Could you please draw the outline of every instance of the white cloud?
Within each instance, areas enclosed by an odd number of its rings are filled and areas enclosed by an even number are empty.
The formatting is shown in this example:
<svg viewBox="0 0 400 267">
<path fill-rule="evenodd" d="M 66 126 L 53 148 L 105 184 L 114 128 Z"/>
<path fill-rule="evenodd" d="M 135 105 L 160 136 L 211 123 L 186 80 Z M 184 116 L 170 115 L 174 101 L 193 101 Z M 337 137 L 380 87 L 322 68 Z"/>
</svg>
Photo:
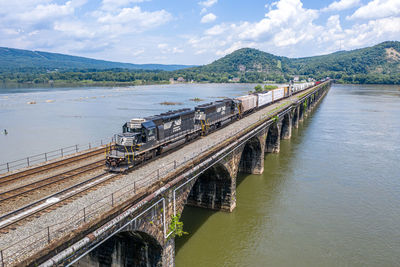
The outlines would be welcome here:
<svg viewBox="0 0 400 267">
<path fill-rule="evenodd" d="M 280 34 L 280 39 L 284 37 L 293 39 L 294 37 L 298 43 L 302 38 L 306 32 L 311 36 L 316 27 L 313 22 L 318 16 L 318 12 L 315 10 L 303 8 L 302 4 L 300 0 L 281 0 L 272 4 L 275 8 L 266 13 L 265 18 L 255 23 L 250 23 L 241 26 L 245 29 L 240 34 L 241 39 L 261 39 L 270 38 L 272 33 L 274 35 L 278 33 Z M 278 46 L 282 46 L 282 43 L 277 43 Z"/>
<path fill-rule="evenodd" d="M 183 49 L 176 47 L 175 46 L 172 50 L 172 53 L 176 54 L 178 53 L 182 53 L 185 51 Z"/>
<path fill-rule="evenodd" d="M 399 16 L 400 14 L 400 1 L 398 0 L 373 0 L 368 3 L 368 4 L 361 7 L 356 10 L 351 16 L 347 17 L 349 19 L 370 19 L 383 18 L 393 16 Z"/>
<path fill-rule="evenodd" d="M 225 32 L 225 31 L 229 29 L 229 25 L 225 24 L 218 24 L 220 25 L 216 25 L 211 28 L 207 29 L 205 32 L 206 35 L 220 35 Z"/>
<path fill-rule="evenodd" d="M 254 47 L 275 54 L 296 57 L 334 52 L 341 48 L 347 50 L 375 44 L 387 40 L 400 40 L 400 17 L 395 17 L 372 20 L 365 23 L 355 23 L 344 28 L 341 24 L 339 15 L 333 15 L 328 18 L 325 25 L 318 24 L 319 11 L 305 8 L 300 0 L 279 0 L 268 5 L 265 17 L 255 22 L 244 21 L 233 23 L 221 23 L 207 29 L 199 36 L 192 36 L 187 39 L 188 46 L 193 48 L 194 54 L 201 54 L 212 53 L 211 61 L 243 47 Z"/>
<path fill-rule="evenodd" d="M 131 53 L 133 56 L 137 56 L 142 54 L 146 51 L 144 49 L 141 49 L 134 51 Z"/>
<path fill-rule="evenodd" d="M 117 31 L 118 33 L 129 32 L 141 32 L 147 29 L 154 28 L 166 23 L 172 19 L 172 15 L 164 10 L 153 11 L 153 12 L 142 11 L 139 6 L 136 6 L 132 8 L 123 8 L 120 12 L 116 14 L 110 13 L 101 13 L 97 14 L 97 21 L 103 24 L 107 28 L 112 31 Z"/>
<path fill-rule="evenodd" d="M 168 44 L 164 43 L 160 43 L 160 45 L 159 43 L 157 47 L 161 49 L 164 49 L 168 47 Z"/>
<path fill-rule="evenodd" d="M 170 48 L 168 44 L 164 43 L 161 43 L 156 46 L 161 50 L 161 53 L 166 54 L 175 54 L 182 53 L 185 51 L 182 48 L 178 47 L 174 47 Z"/>
<path fill-rule="evenodd" d="M 213 13 L 209 13 L 205 15 L 201 18 L 201 23 L 209 23 L 215 21 L 217 17 Z"/>
<path fill-rule="evenodd" d="M 212 6 L 218 2 L 218 0 L 208 0 L 200 2 L 199 1 L 199 5 L 203 6 L 208 8 Z"/>
<path fill-rule="evenodd" d="M 121 7 L 125 7 L 133 3 L 141 3 L 150 0 L 103 0 L 102 3 L 102 8 L 103 10 L 112 11 L 119 9 Z"/>
<path fill-rule="evenodd" d="M 29 22 L 36 23 L 66 16 L 74 14 L 74 9 L 71 0 L 63 5 L 54 4 L 40 5 L 36 6 L 34 9 L 18 14 L 18 20 L 23 23 L 24 21 Z"/>
<path fill-rule="evenodd" d="M 327 7 L 321 10 L 324 11 L 339 11 L 348 9 L 359 5 L 360 4 L 360 0 L 338 0 L 340 1 L 335 1 L 333 2 Z"/>
</svg>

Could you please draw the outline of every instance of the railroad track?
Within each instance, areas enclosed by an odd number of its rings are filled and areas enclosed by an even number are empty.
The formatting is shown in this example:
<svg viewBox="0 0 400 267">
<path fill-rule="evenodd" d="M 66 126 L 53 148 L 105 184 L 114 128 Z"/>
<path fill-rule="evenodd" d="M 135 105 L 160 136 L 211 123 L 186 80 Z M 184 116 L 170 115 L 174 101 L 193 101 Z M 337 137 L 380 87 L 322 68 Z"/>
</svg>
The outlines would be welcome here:
<svg viewBox="0 0 400 267">
<path fill-rule="evenodd" d="M 26 179 L 30 176 L 46 172 L 51 170 L 52 171 L 65 166 L 69 164 L 74 163 L 94 157 L 104 153 L 105 148 L 92 151 L 79 155 L 68 158 L 54 162 L 32 168 L 24 171 L 18 172 L 3 176 L 0 176 L 0 186 L 2 186 L 22 179 Z"/>
<path fill-rule="evenodd" d="M 76 184 L 38 200 L 30 203 L 22 207 L 0 216 L 0 233 L 6 233 L 11 230 L 12 230 L 30 220 L 64 205 L 72 201 L 76 198 L 98 188 L 103 185 L 117 179 L 125 174 L 122 173 L 110 173 L 107 171 L 103 171 L 105 172 Z M 0 194 L 0 207 L 4 202 L 26 195 L 35 190 L 28 185 L 26 192 L 17 192 L 17 189 L 14 193 L 10 192 L 8 196 L 4 194 Z M 92 170 L 104 166 L 104 160 L 96 162 L 100 165 L 97 167 L 93 166 Z M 132 171 L 141 168 L 144 164 L 140 164 L 129 170 Z M 173 149 L 159 157 L 164 157 L 177 149 Z M 158 157 L 146 161 L 146 164 L 160 158 Z M 61 181 L 69 178 L 72 176 L 66 177 L 64 176 Z M 84 171 L 77 173 L 76 171 L 74 175 L 78 175 Z M 52 181 L 52 183 L 56 183 L 58 181 Z M 72 170 L 71 173 L 78 170 Z M 11 197 L 12 193 L 15 197 Z M 90 171 L 88 168 L 86 172 Z M 44 180 L 38 182 L 44 182 Z M 43 185 L 44 188 L 47 185 Z"/>
<path fill-rule="evenodd" d="M 50 187 L 56 184 L 59 184 L 67 181 L 68 180 L 76 178 L 83 174 L 93 171 L 100 168 L 104 168 L 104 160 L 100 160 L 93 163 L 88 164 L 81 167 L 58 174 L 52 176 L 38 181 L 33 182 L 29 184 L 23 185 L 19 187 L 0 193 L 0 206 L 4 205 L 4 202 L 14 201 L 18 198 L 25 197 L 30 194 L 37 190 L 45 190 L 46 187 Z"/>
<path fill-rule="evenodd" d="M 79 183 L 74 185 L 63 190 L 43 198 L 11 212 L 0 216 L 0 233 L 4 234 L 29 221 L 48 212 L 50 212 L 57 208 L 62 206 L 72 201 L 76 198 L 96 189 L 101 186 L 114 180 L 119 178 L 122 174 L 118 174 L 105 172 Z"/>
</svg>

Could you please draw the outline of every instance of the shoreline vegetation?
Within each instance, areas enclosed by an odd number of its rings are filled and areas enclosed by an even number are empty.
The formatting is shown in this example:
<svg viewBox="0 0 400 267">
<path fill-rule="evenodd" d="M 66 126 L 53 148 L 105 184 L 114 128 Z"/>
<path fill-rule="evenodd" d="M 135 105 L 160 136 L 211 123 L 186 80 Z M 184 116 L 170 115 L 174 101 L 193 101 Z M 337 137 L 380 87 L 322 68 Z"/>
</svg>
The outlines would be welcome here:
<svg viewBox="0 0 400 267">
<path fill-rule="evenodd" d="M 138 79 L 139 80 L 123 81 L 114 79 L 106 80 L 83 80 L 75 79 L 55 80 L 43 79 L 43 74 L 41 79 L 36 79 L 32 80 L 26 79 L 19 80 L 11 79 L 5 79 L 1 80 L 1 72 L 0 75 L 0 89 L 25 88 L 39 88 L 43 87 L 47 88 L 78 87 L 92 87 L 97 86 L 101 87 L 114 86 L 129 86 L 152 85 L 184 84 L 201 84 L 210 83 L 221 84 L 225 83 L 240 84 L 262 84 L 265 90 L 271 90 L 277 88 L 272 84 L 282 84 L 290 82 L 290 77 L 287 79 L 269 79 L 265 81 L 258 79 L 242 79 L 239 81 L 234 81 L 227 79 L 214 79 L 188 80 L 177 82 L 176 80 L 172 81 L 169 79 L 161 80 L 163 79 L 146 80 Z M 316 77 L 317 80 L 328 76 L 334 79 L 335 83 L 342 84 L 381 84 L 393 85 L 400 84 L 400 74 L 389 77 L 386 80 L 378 76 L 368 77 L 353 75 L 352 79 L 335 78 L 336 75 L 327 75 L 319 75 L 322 77 Z M 307 80 L 309 76 L 297 76 L 302 80 Z"/>
<path fill-rule="evenodd" d="M 178 83 L 170 83 L 169 81 L 159 82 L 115 82 L 111 81 L 103 82 L 71 82 L 59 81 L 61 82 L 47 83 L 0 83 L 0 90 L 5 89 L 19 89 L 42 88 L 55 88 L 78 87 L 119 87 L 134 86 L 157 85 L 165 85 L 176 84 Z M 360 83 L 344 82 L 336 80 L 334 82 L 337 84 L 362 85 L 362 84 L 373 85 L 400 85 L 396 83 Z M 178 84 L 235 84 L 234 82 L 182 82 Z M 264 84 L 265 87 L 265 83 L 250 82 L 236 83 L 239 84 Z M 190 101 L 199 102 L 203 101 L 203 99 L 190 99 Z M 273 81 L 268 81 L 266 84 L 268 87 L 270 83 L 274 83 Z M 267 90 L 261 90 L 264 91 L 272 90 L 271 88 Z M 283 83 L 275 83 L 277 84 L 285 84 Z M 273 86 L 277 88 L 278 86 L 270 85 Z M 258 90 L 253 90 L 256 92 Z"/>
</svg>

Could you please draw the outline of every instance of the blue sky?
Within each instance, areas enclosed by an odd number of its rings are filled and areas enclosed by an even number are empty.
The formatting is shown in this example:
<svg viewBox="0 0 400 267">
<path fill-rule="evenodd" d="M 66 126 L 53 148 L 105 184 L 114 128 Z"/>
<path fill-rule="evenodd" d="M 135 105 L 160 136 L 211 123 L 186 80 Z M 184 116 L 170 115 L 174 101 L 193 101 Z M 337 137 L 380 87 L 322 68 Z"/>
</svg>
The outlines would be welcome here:
<svg viewBox="0 0 400 267">
<path fill-rule="evenodd" d="M 330 53 L 342 49 L 348 50 L 373 45 L 386 40 L 400 40 L 400 0 L 223 0 L 202 0 L 196 1 L 182 0 L 32 0 L 0 0 L 0 46 L 62 53 L 106 60 L 135 63 L 194 64 L 207 64 L 241 47 L 252 47 L 281 56 L 300 57 Z"/>
</svg>

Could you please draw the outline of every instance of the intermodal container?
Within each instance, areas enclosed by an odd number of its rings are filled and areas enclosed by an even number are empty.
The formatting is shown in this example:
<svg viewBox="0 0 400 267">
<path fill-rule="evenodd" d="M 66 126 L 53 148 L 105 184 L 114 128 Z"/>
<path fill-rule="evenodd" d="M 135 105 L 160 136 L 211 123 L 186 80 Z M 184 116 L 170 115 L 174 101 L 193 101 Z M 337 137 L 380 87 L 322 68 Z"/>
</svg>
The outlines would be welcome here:
<svg viewBox="0 0 400 267">
<path fill-rule="evenodd" d="M 282 99 L 284 96 L 284 88 L 279 88 L 274 90 L 273 91 L 273 101 L 276 101 Z"/>
</svg>

